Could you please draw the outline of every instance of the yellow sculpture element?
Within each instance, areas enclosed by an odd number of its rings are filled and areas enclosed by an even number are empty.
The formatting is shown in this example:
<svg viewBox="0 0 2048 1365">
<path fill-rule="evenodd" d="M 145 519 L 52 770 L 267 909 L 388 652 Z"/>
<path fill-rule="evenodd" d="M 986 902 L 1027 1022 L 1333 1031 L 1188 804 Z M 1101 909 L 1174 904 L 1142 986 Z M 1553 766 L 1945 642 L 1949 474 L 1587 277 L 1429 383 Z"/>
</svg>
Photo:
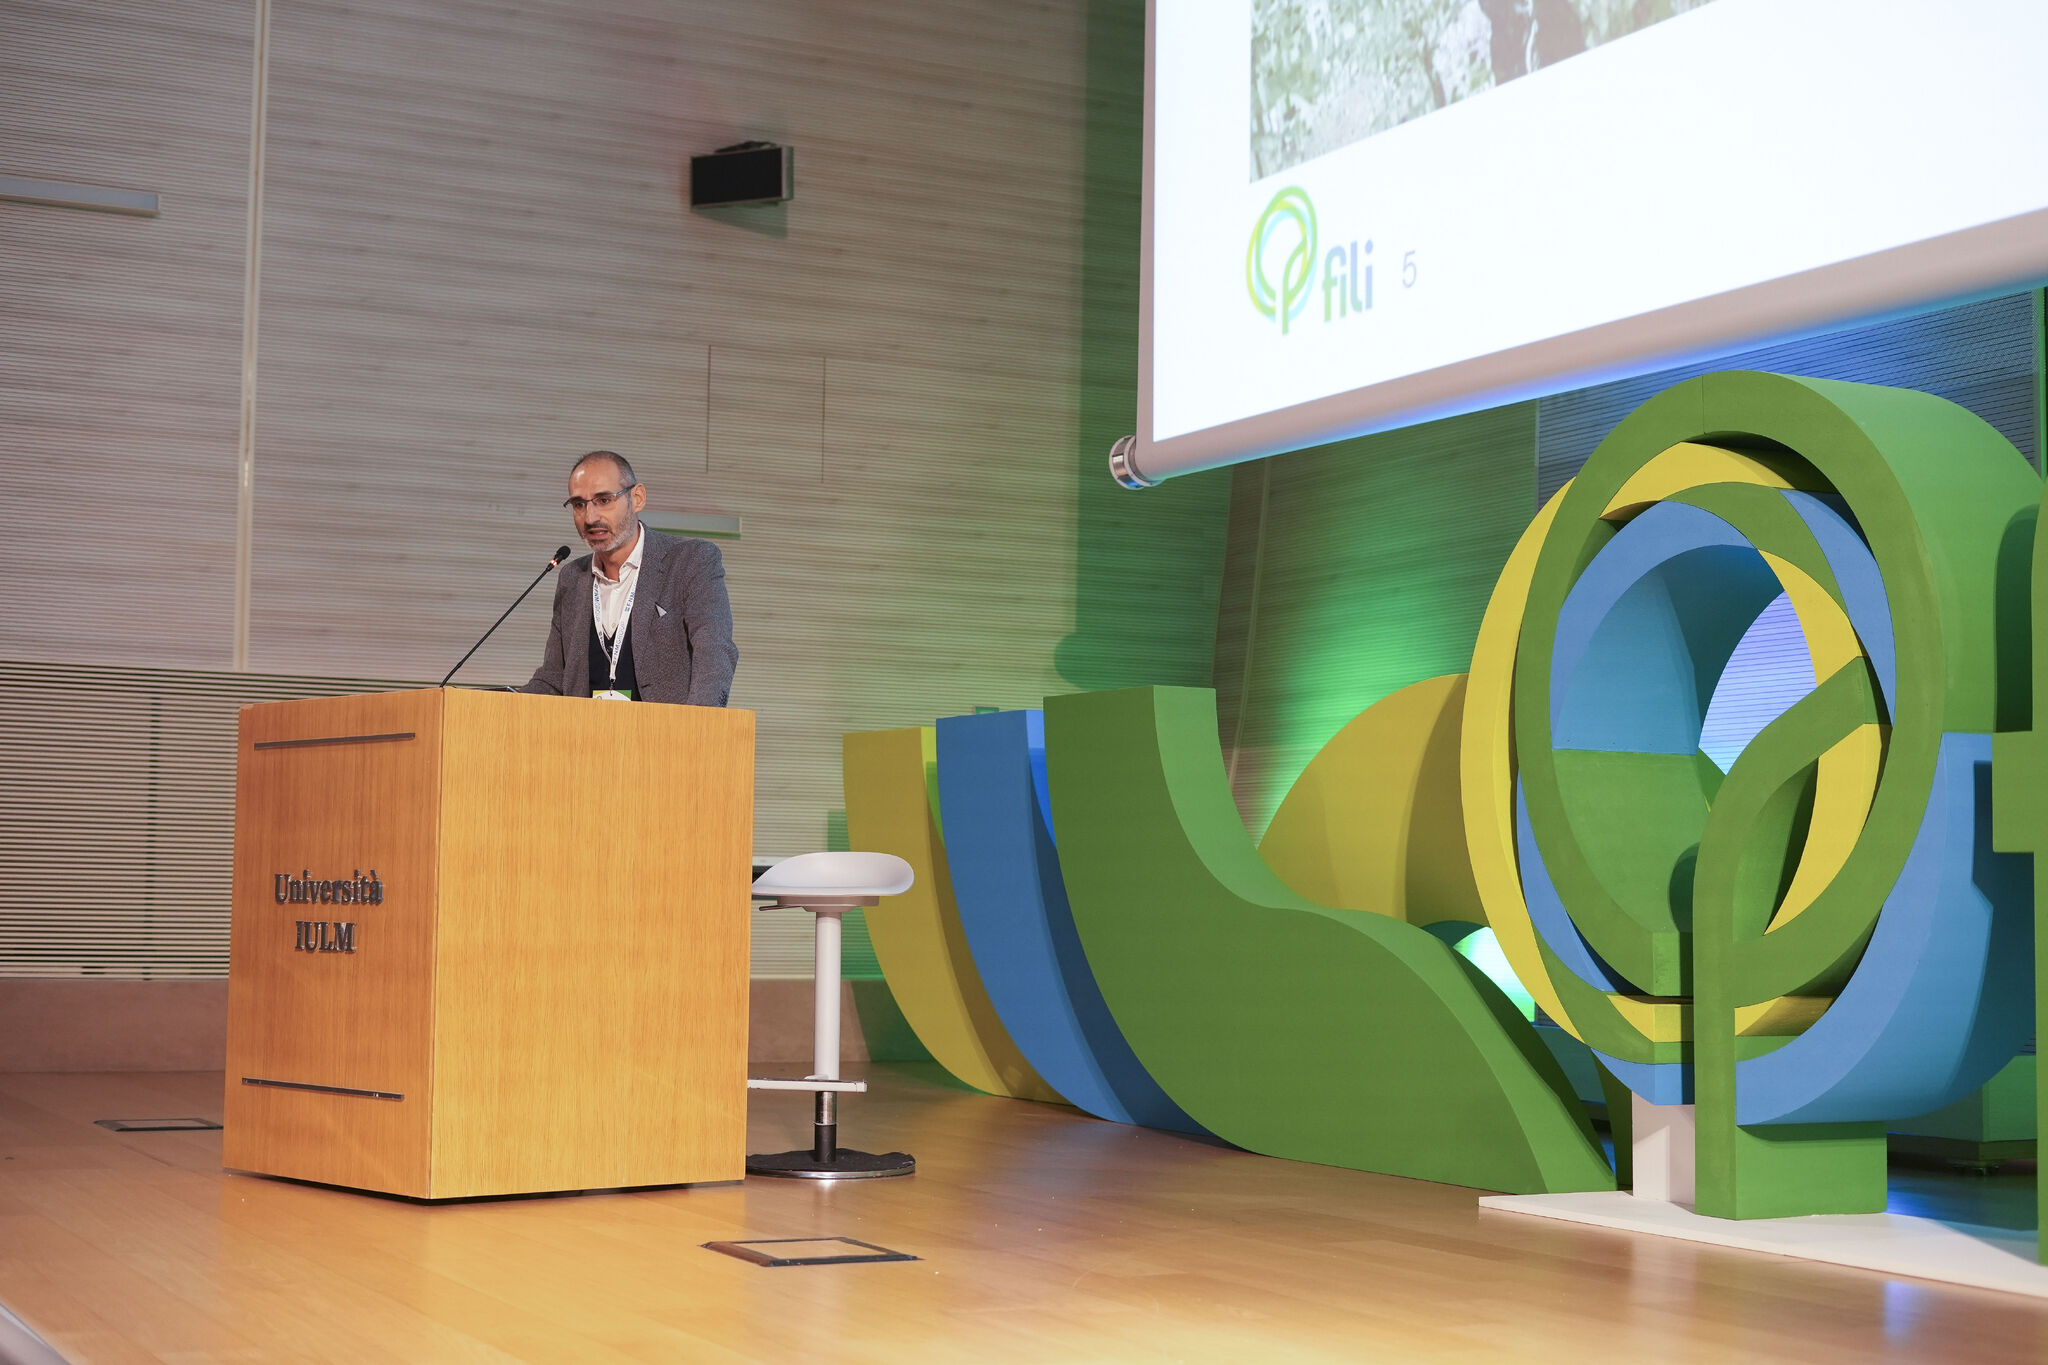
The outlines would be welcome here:
<svg viewBox="0 0 2048 1365">
<path fill-rule="evenodd" d="M 1479 900 L 1507 961 L 1543 1013 L 1577 1038 L 1579 1034 L 1550 981 L 1520 883 L 1514 812 L 1515 773 L 1512 723 L 1514 671 L 1521 625 L 1538 556 L 1569 483 L 1544 505 L 1521 537 L 1497 581 L 1475 643 L 1462 717 L 1460 754 L 1461 796 L 1468 853 Z"/>
<path fill-rule="evenodd" d="M 1805 910 L 1843 868 L 1866 822 L 1882 769 L 1884 731 L 1877 725 L 1862 726 L 1827 751 L 1819 761 L 1811 820 L 1798 868 L 1771 925 L 1775 929 Z M 1817 678 L 1824 679 L 1864 654 L 1860 643 L 1842 607 L 1810 576 L 1777 556 L 1765 552 L 1764 557 L 1784 587 L 1797 614 Z M 1742 1026 L 1745 1016 L 1772 1008 L 1772 1002 L 1737 1008 L 1737 1032 L 1750 1032 Z"/>
<path fill-rule="evenodd" d="M 1833 996 L 1787 996 L 1735 1009 L 1735 1031 L 1742 1036 L 1787 1036 L 1802 1033 L 1833 1003 Z M 1621 1017 L 1652 1042 L 1677 1042 L 1692 1040 L 1691 1003 L 1619 995 L 1611 997 Z"/>
<path fill-rule="evenodd" d="M 1465 675 L 1453 674 L 1417 682 L 1378 701 L 1339 731 L 1300 775 L 1277 811 L 1258 849 L 1263 860 L 1296 893 L 1323 906 L 1375 912 L 1422 926 L 1444 921 L 1486 922 L 1465 842 L 1459 791 L 1459 737 L 1466 690 Z"/>
<path fill-rule="evenodd" d="M 1804 488 L 1808 491 L 1829 491 L 1829 486 L 1810 471 L 1721 448 L 1687 442 L 1674 445 L 1649 461 L 1627 480 L 1602 512 L 1603 518 L 1625 521 L 1649 506 L 1689 489 L 1715 483 L 1737 483 L 1784 489 Z"/>
<path fill-rule="evenodd" d="M 994 1095 L 1063 1103 L 1023 1057 L 1000 1022 L 982 984 L 959 920 L 943 846 L 928 798 L 926 775 L 935 758 L 936 738 L 934 727 L 848 734 L 844 738 L 844 781 L 849 843 L 854 848 L 895 854 L 910 863 L 917 879 L 911 890 L 867 910 L 866 921 L 875 952 L 902 1013 L 931 1055 L 961 1082 Z"/>
</svg>

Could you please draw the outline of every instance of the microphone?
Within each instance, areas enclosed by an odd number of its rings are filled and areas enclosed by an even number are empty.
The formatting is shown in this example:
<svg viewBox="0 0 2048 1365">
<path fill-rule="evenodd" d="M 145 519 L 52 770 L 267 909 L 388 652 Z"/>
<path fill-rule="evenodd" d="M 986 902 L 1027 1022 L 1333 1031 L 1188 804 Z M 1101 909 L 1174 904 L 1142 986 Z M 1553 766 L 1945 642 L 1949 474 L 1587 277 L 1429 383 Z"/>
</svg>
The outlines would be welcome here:
<svg viewBox="0 0 2048 1365">
<path fill-rule="evenodd" d="M 445 687 L 457 672 L 477 651 L 516 609 L 547 574 L 556 568 L 570 556 L 571 548 L 566 544 L 559 547 L 551 558 L 536 577 L 511 605 L 457 663 L 441 681 L 440 686 Z"/>
</svg>

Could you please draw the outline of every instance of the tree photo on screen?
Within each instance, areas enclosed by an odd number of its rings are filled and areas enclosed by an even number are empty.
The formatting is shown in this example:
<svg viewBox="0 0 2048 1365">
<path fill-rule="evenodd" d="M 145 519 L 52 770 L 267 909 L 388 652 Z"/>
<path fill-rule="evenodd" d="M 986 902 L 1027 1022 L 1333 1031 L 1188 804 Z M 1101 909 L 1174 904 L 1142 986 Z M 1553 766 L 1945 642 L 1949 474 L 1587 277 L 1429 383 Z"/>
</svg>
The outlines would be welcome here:
<svg viewBox="0 0 2048 1365">
<path fill-rule="evenodd" d="M 1260 179 L 1709 3 L 1713 0 L 1253 0 L 1251 37 L 1252 103 L 1250 114 L 1251 179 Z"/>
</svg>

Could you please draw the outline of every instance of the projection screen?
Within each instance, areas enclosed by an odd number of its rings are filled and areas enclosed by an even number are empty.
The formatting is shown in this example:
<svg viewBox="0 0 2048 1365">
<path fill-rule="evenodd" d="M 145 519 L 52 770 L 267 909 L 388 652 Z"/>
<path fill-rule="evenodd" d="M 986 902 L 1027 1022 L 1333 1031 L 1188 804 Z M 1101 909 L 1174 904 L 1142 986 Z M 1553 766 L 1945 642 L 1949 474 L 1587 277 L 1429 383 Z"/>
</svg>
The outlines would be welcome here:
<svg viewBox="0 0 2048 1365">
<path fill-rule="evenodd" d="M 2040 280 L 2048 273 L 2048 79 L 2048 0 L 1150 0 L 1147 47 L 1139 409 L 1135 441 L 1121 444 L 1112 468 L 1131 485 L 1491 405 Z"/>
</svg>

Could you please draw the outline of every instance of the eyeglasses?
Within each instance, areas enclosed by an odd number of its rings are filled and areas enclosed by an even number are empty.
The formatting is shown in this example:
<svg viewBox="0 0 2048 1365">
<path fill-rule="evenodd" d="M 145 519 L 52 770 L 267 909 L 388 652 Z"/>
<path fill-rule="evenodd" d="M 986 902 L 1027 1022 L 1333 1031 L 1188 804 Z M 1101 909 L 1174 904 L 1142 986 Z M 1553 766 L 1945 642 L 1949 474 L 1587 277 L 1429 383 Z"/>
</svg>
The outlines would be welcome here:
<svg viewBox="0 0 2048 1365">
<path fill-rule="evenodd" d="M 588 507 L 594 507 L 601 511 L 607 510 L 620 500 L 626 497 L 635 484 L 630 484 L 620 490 L 598 492 L 587 499 L 574 496 L 567 498 L 562 505 L 575 513 L 581 513 Z"/>
</svg>

